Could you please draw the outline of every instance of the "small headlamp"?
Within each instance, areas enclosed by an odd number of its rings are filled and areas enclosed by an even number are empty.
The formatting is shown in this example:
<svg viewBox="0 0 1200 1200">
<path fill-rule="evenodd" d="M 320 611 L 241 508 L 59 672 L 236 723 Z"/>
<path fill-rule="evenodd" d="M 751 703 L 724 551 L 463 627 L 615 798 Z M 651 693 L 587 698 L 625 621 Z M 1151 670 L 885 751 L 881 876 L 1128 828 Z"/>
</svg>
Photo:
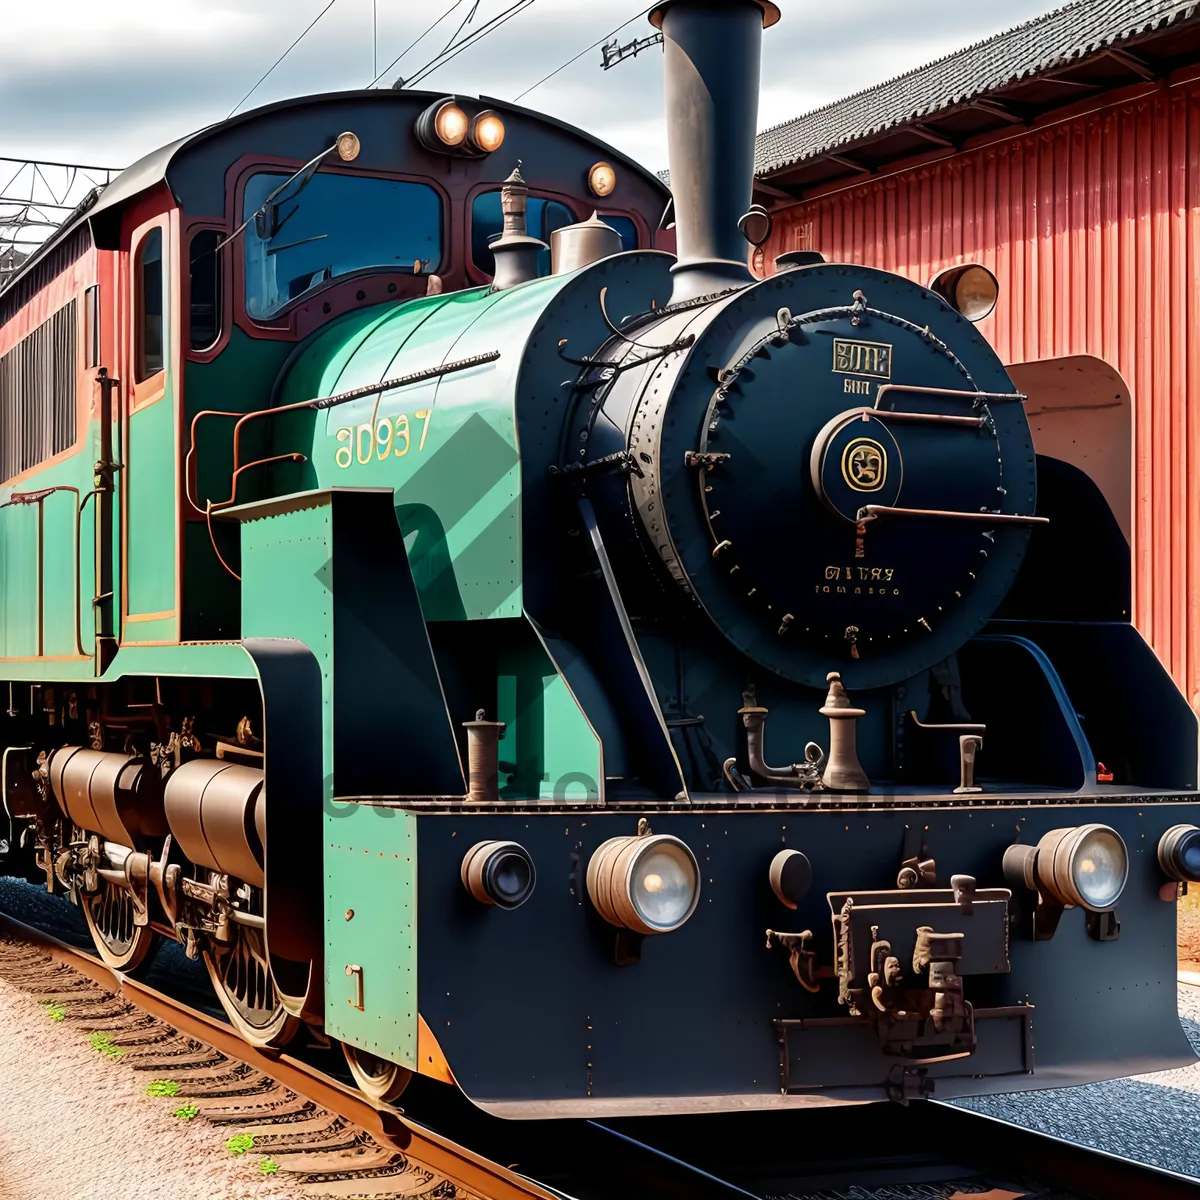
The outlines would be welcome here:
<svg viewBox="0 0 1200 1200">
<path fill-rule="evenodd" d="M 588 185 L 591 192 L 599 198 L 606 198 L 612 194 L 616 186 L 616 172 L 613 166 L 607 162 L 602 161 L 595 164 L 590 168 L 588 175 Z"/>
<path fill-rule="evenodd" d="M 481 152 L 488 154 L 492 153 L 502 145 L 505 135 L 505 127 L 503 121 L 495 112 L 488 110 L 477 115 L 471 123 L 470 130 L 470 141 L 472 146 Z"/>
<path fill-rule="evenodd" d="M 1120 930 L 1113 912 L 1128 880 L 1129 858 L 1125 843 L 1117 831 L 1101 823 L 1053 830 L 1045 834 L 1035 846 L 1013 845 L 1006 850 L 1003 859 L 1004 874 L 1012 885 L 1022 885 L 1037 892 L 1040 899 L 1033 923 L 1033 937 L 1044 940 L 1053 937 L 1062 910 L 1080 906 L 1088 911 L 1088 932 L 1101 940 L 1112 940 Z"/>
<path fill-rule="evenodd" d="M 968 263 L 947 268 L 935 275 L 928 288 L 938 295 L 970 322 L 975 323 L 987 317 L 995 308 L 999 292 L 999 285 L 996 277 L 988 268 L 976 263 Z"/>
<path fill-rule="evenodd" d="M 483 841 L 475 844 L 464 856 L 460 870 L 461 880 L 467 891 L 482 904 L 511 910 L 519 907 L 530 898 L 536 883 L 536 872 L 531 856 L 519 843 L 502 841 Z"/>
<path fill-rule="evenodd" d="M 460 145 L 466 137 L 469 129 L 469 122 L 465 112 L 456 103 L 448 102 L 440 106 L 434 117 L 434 130 L 441 142 L 452 147 Z"/>
<path fill-rule="evenodd" d="M 1172 827 L 1163 834 L 1158 845 L 1157 854 L 1159 865 L 1169 879 L 1184 883 L 1200 883 L 1200 828 L 1189 824 L 1180 824 Z"/>
<path fill-rule="evenodd" d="M 671 932 L 681 927 L 695 911 L 700 894 L 700 874 L 697 860 L 688 846 L 677 837 L 647 834 L 613 838 L 602 844 L 590 858 L 587 874 L 587 891 L 598 912 L 609 924 L 645 935 Z"/>
</svg>

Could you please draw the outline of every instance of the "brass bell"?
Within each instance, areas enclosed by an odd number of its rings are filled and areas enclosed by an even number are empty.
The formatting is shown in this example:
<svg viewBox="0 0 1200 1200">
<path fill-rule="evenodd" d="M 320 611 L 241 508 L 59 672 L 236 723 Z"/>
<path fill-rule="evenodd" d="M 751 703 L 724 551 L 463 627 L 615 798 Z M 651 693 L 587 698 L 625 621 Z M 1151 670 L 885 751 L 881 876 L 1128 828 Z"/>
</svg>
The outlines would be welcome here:
<svg viewBox="0 0 1200 1200">
<path fill-rule="evenodd" d="M 839 672 L 831 672 L 826 676 L 830 686 L 825 703 L 819 712 L 830 719 L 830 748 L 822 780 L 826 788 L 837 791 L 866 793 L 870 791 L 869 781 L 858 760 L 856 749 L 856 720 L 865 715 L 865 710 L 852 707 L 851 702 L 842 684 Z"/>
</svg>

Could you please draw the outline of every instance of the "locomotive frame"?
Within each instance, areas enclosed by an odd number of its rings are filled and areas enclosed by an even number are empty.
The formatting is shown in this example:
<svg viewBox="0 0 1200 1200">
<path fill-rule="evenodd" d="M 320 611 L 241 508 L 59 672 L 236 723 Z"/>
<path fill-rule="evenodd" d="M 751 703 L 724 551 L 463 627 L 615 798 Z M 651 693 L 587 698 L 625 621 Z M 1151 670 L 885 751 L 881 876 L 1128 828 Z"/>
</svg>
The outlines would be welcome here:
<svg viewBox="0 0 1200 1200">
<path fill-rule="evenodd" d="M 668 195 L 655 178 L 577 130 L 502 102 L 404 92 L 350 93 L 273 105 L 165 147 L 89 200 L 0 296 L 0 356 L 21 339 L 48 379 L 62 369 L 44 319 L 76 302 L 74 368 L 50 419 L 52 453 L 23 465 L 0 489 L 4 658 L 9 684 L 1 789 L 19 831 L 7 856 L 80 904 L 107 963 L 139 971 L 160 935 L 203 958 L 232 1023 L 255 1044 L 282 1045 L 306 1022 L 340 1041 L 363 1091 L 386 1102 L 422 1073 L 507 1116 L 697 1111 L 1016 1090 L 1173 1067 L 1191 1056 L 1174 1011 L 1174 897 L 1200 874 L 1194 714 L 1128 620 L 1128 546 L 1102 488 L 1072 461 L 1038 451 L 1013 382 L 946 287 L 808 257 L 757 283 L 746 269 L 759 38 L 780 13 L 766 0 L 667 0 L 653 16 L 665 33 L 677 256 L 649 245 Z M 368 219 L 373 203 L 438 212 L 437 260 L 382 267 L 372 237 L 399 256 L 433 237 L 430 226 Z M 491 284 L 476 260 L 481 195 L 498 200 Z M 553 230 L 554 272 L 526 220 L 557 203 L 575 223 Z M 1060 567 L 1108 565 L 1092 588 L 1053 590 Z M 505 124 L 504 150 L 462 149 L 485 116 Z M 325 239 L 332 257 L 288 267 L 285 255 Z M 323 232 L 273 245 L 296 213 Z M 598 166 L 616 172 L 611 194 L 588 194 Z M 770 747 L 801 761 L 769 767 Z"/>
</svg>

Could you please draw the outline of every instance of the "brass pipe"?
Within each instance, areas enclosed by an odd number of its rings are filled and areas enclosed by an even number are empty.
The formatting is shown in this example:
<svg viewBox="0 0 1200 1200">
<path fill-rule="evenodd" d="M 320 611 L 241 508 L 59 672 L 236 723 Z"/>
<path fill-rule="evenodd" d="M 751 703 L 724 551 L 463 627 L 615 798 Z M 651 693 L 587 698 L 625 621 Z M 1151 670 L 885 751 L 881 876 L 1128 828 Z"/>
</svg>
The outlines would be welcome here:
<svg viewBox="0 0 1200 1200">
<path fill-rule="evenodd" d="M 229 566 L 218 548 L 212 526 L 212 514 L 233 507 L 236 503 L 237 484 L 240 476 L 244 471 L 276 462 L 285 461 L 302 462 L 307 461 L 304 455 L 297 453 L 290 453 L 257 460 L 236 468 L 231 478 L 231 495 L 229 499 L 214 505 L 211 501 L 206 501 L 205 518 L 211 545 L 219 562 L 230 575 L 240 582 L 242 577 Z M 235 444 L 235 462 L 236 460 L 236 442 Z"/>
<path fill-rule="evenodd" d="M 202 410 L 195 415 L 191 423 L 189 448 L 185 457 L 185 495 L 188 502 L 197 513 L 204 513 L 193 493 L 192 485 L 195 481 L 196 469 L 195 451 L 196 447 L 196 431 L 199 421 L 203 418 L 209 416 L 220 416 L 233 419 L 240 418 L 246 414 L 223 410 Z"/>
<path fill-rule="evenodd" d="M 260 930 L 265 930 L 265 917 L 230 908 L 226 914 L 230 920 L 237 924 Z"/>
<path fill-rule="evenodd" d="M 1014 514 L 980 512 L 976 513 L 952 510 L 918 509 L 892 507 L 884 505 L 868 505 L 859 509 L 856 520 L 860 526 L 885 516 L 916 518 L 954 519 L 989 524 L 1049 525 L 1049 518 Z"/>
<path fill-rule="evenodd" d="M 916 386 L 890 383 L 879 386 L 876 396 L 876 409 L 882 409 L 884 396 L 899 392 L 910 394 L 967 399 L 973 402 L 1023 402 L 1028 398 L 1022 393 L 1005 393 L 983 392 L 961 389 Z"/>
<path fill-rule="evenodd" d="M 231 756 L 243 756 L 259 760 L 264 759 L 264 751 L 250 748 L 235 743 L 218 740 L 215 747 L 215 757 L 223 760 Z"/>
<path fill-rule="evenodd" d="M 792 764 L 782 769 L 766 765 L 764 753 L 764 726 L 769 709 L 747 702 L 739 711 L 747 732 L 747 757 L 752 774 L 779 783 L 782 787 L 795 788 L 812 787 L 814 774 L 819 778 L 825 759 L 824 753 L 816 743 L 810 742 L 805 747 L 805 764 Z"/>
<path fill-rule="evenodd" d="M 884 421 L 946 425 L 965 427 L 976 429 L 982 428 L 988 419 L 982 416 L 978 417 L 956 416 L 946 414 L 905 412 L 888 409 L 881 409 L 862 408 L 857 414 L 865 421 L 872 419 Z"/>
</svg>

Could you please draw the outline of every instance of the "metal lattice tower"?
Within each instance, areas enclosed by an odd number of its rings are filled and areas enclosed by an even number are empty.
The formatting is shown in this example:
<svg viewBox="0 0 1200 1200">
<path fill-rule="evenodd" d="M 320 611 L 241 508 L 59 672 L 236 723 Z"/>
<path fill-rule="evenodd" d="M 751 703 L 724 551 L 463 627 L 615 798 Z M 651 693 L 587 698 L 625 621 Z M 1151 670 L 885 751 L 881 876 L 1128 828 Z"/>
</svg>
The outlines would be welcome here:
<svg viewBox="0 0 1200 1200">
<path fill-rule="evenodd" d="M 93 190 L 103 188 L 119 173 L 118 169 L 47 161 L 0 157 L 0 288 L 31 254 L 64 222 Z"/>
<path fill-rule="evenodd" d="M 663 33 L 657 33 L 641 39 L 636 39 L 625 45 L 621 45 L 618 39 L 614 39 L 602 46 L 602 69 L 608 70 L 629 58 L 635 57 L 642 51 L 657 46 L 663 45 Z"/>
</svg>

